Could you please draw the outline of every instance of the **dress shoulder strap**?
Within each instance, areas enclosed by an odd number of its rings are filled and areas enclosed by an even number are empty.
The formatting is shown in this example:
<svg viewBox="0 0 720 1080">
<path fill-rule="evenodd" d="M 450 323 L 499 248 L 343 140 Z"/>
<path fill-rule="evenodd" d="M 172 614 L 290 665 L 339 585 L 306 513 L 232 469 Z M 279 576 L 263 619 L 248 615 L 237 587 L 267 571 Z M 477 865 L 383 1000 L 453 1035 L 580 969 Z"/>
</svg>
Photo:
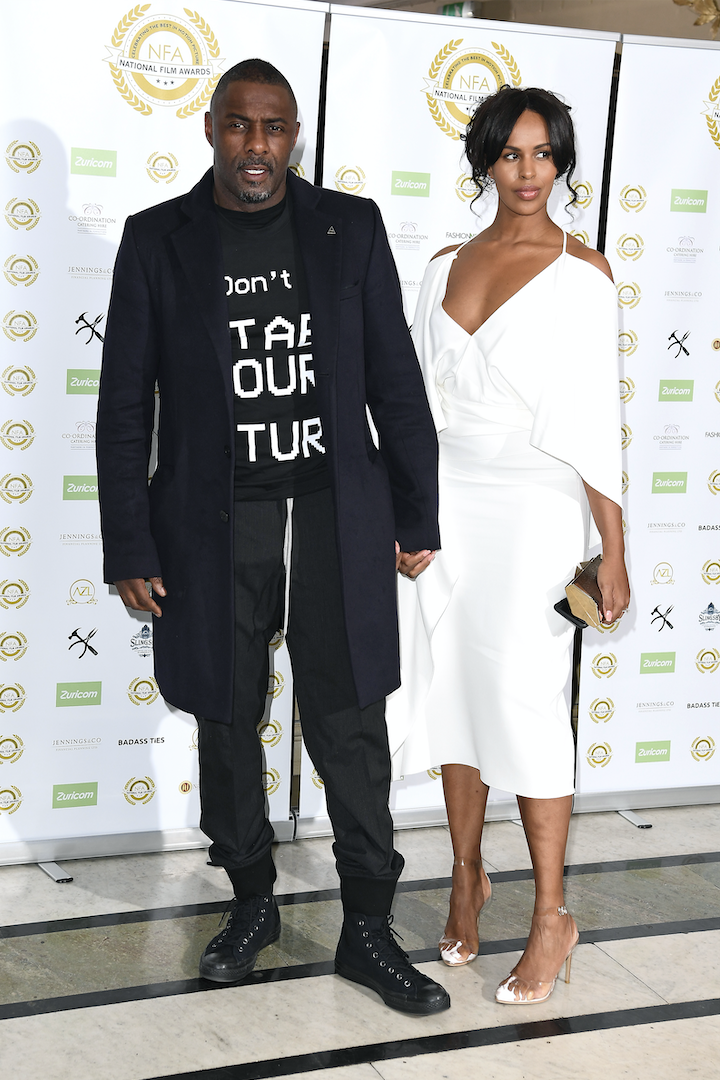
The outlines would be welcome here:
<svg viewBox="0 0 720 1080">
<path fill-rule="evenodd" d="M 567 241 L 568 235 L 567 231 L 563 229 L 563 245 L 562 252 L 564 255 L 567 251 Z"/>
</svg>

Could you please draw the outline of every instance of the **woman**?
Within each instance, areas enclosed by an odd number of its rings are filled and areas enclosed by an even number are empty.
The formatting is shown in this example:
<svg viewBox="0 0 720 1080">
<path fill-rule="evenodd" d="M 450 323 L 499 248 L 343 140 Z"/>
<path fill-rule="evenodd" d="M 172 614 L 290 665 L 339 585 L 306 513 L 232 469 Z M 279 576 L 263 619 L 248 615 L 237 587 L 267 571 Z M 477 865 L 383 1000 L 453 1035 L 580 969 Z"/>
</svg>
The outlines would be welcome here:
<svg viewBox="0 0 720 1080">
<path fill-rule="evenodd" d="M 454 966 L 470 962 L 478 952 L 477 917 L 492 892 L 479 855 L 488 786 L 516 793 L 534 868 L 536 900 L 526 951 L 496 992 L 498 1002 L 516 1004 L 546 1001 L 578 940 L 577 929 L 563 902 L 563 866 L 574 784 L 574 749 L 567 699 L 573 629 L 553 608 L 587 547 L 587 504 L 602 539 L 603 562 L 598 576 L 606 624 L 621 616 L 629 604 L 620 501 L 621 466 L 617 354 L 617 298 L 607 261 L 551 222 L 546 205 L 554 185 L 564 176 L 572 204 L 577 198 L 570 182 L 576 159 L 570 109 L 546 90 L 503 88 L 480 105 L 467 129 L 466 152 L 480 193 L 494 184 L 499 205 L 492 225 L 463 246 L 443 249 L 430 263 L 420 295 L 413 333 L 439 435 L 441 550 L 404 556 L 403 570 L 418 581 L 401 587 L 403 686 L 390 702 L 391 738 L 397 746 L 396 769 L 407 775 L 440 763 L 454 854 L 449 917 L 440 946 L 444 962 Z"/>
</svg>

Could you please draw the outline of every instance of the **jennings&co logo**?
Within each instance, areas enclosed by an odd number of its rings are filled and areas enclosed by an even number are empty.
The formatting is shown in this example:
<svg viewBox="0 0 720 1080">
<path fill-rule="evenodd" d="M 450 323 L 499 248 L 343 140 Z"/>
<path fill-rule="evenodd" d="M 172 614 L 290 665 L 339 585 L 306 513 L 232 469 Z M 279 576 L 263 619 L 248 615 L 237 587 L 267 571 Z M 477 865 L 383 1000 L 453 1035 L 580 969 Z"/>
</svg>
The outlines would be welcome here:
<svg viewBox="0 0 720 1080">
<path fill-rule="evenodd" d="M 24 688 L 20 683 L 14 684 L 4 684 L 0 685 L 0 713 L 16 712 L 24 705 L 26 698 Z"/>
<path fill-rule="evenodd" d="M 699 625 L 708 631 L 712 631 L 720 625 L 720 611 L 716 610 L 714 605 L 711 601 L 706 608 L 700 612 L 699 619 Z"/>
<path fill-rule="evenodd" d="M 0 529 L 0 554 L 4 555 L 9 557 L 13 555 L 20 557 L 28 552 L 32 543 L 32 539 L 29 530 L 21 526 L 11 526 Z"/>
<path fill-rule="evenodd" d="M 146 170 L 149 177 L 153 182 L 169 184 L 175 180 L 179 174 L 179 163 L 175 155 L 169 152 L 162 152 L 154 151 L 147 160 L 146 166 Z"/>
<path fill-rule="evenodd" d="M 364 172 L 360 167 L 343 165 L 337 171 L 334 178 L 336 189 L 343 192 L 358 195 L 362 192 L 366 184 L 366 177 Z"/>
<path fill-rule="evenodd" d="M 717 649 L 701 649 L 698 653 L 696 659 L 696 667 L 702 673 L 713 673 L 717 671 L 720 666 L 720 651 Z"/>
<path fill-rule="evenodd" d="M 70 156 L 71 174 L 104 176 L 111 177 L 117 177 L 117 151 L 72 147 Z"/>
<path fill-rule="evenodd" d="M 124 797 L 131 806 L 146 805 L 151 801 L 155 793 L 155 782 L 148 776 L 140 778 L 133 777 L 129 779 L 124 788 Z"/>
<path fill-rule="evenodd" d="M 67 369 L 66 386 L 66 394 L 86 394 L 97 395 L 99 391 L 100 369 Z"/>
<path fill-rule="evenodd" d="M 616 250 L 619 257 L 625 261 L 636 261 L 644 254 L 644 239 L 638 234 L 622 234 L 617 241 Z"/>
<path fill-rule="evenodd" d="M 633 309 L 637 307 L 642 297 L 642 293 L 640 287 L 637 282 L 619 282 L 617 285 L 618 301 L 620 306 L 624 308 Z"/>
<path fill-rule="evenodd" d="M 34 439 L 34 429 L 30 422 L 23 420 L 19 421 L 9 420 L 4 423 L 0 428 L 0 443 L 8 449 L 13 450 L 17 449 L 24 450 L 31 446 Z"/>
<path fill-rule="evenodd" d="M 592 665 L 592 669 L 593 673 L 597 678 L 612 677 L 617 669 L 617 660 L 613 653 L 599 653 L 593 658 Z"/>
<path fill-rule="evenodd" d="M 503 85 L 521 86 L 522 78 L 517 64 L 511 53 L 501 44 L 491 42 L 493 53 L 477 47 L 458 50 L 464 39 L 450 41 L 439 50 L 430 66 L 421 91 L 425 94 L 431 117 L 443 133 L 458 142 L 464 134 L 471 117 L 480 104 Z"/>
<path fill-rule="evenodd" d="M 6 579 L 0 582 L 0 606 L 6 610 L 17 610 L 23 606 L 27 601 L 30 595 L 29 587 L 26 582 L 21 579 L 10 581 Z"/>
<path fill-rule="evenodd" d="M 671 194 L 671 203 L 670 207 L 671 211 L 677 212 L 705 213 L 707 208 L 708 190 L 682 189 L 672 189 Z"/>
<path fill-rule="evenodd" d="M 38 328 L 37 319 L 30 310 L 20 311 L 12 309 L 3 317 L 3 333 L 13 342 L 21 341 L 26 342 L 31 340 L 36 334 Z"/>
<path fill-rule="evenodd" d="M 8 736 L 0 735 L 0 765 L 5 764 L 14 764 L 19 760 L 24 751 L 24 747 L 23 740 L 17 735 L 13 734 Z"/>
<path fill-rule="evenodd" d="M 28 232 L 35 227 L 40 219 L 40 209 L 37 203 L 30 199 L 11 198 L 5 206 L 5 219 L 8 225 L 16 231 L 23 229 Z"/>
<path fill-rule="evenodd" d="M 391 194 L 418 197 L 430 197 L 430 173 L 424 173 L 401 171 L 393 171 L 391 179 Z"/>
<path fill-rule="evenodd" d="M 98 782 L 75 784 L 63 784 L 53 785 L 52 798 L 52 809 L 85 806 L 97 806 Z"/>
<path fill-rule="evenodd" d="M 33 493 L 33 484 L 31 478 L 25 474 L 14 475 L 7 473 L 0 481 L 0 496 L 7 504 L 19 504 L 27 502 Z"/>
<path fill-rule="evenodd" d="M 184 8 L 187 19 L 168 14 L 148 15 L 151 4 L 138 4 L 120 19 L 112 35 L 105 60 L 109 65 L 114 84 L 124 101 L 143 116 L 152 115 L 153 107 L 174 108 L 178 119 L 184 119 L 205 108 L 224 69 L 225 61 L 220 56 L 220 46 L 210 26 L 198 12 Z"/>
<path fill-rule="evenodd" d="M 612 757 L 612 749 L 609 743 L 594 743 L 588 749 L 586 759 L 591 767 L 596 768 L 598 767 L 603 768 L 609 763 Z"/>
<path fill-rule="evenodd" d="M 667 741 L 645 742 L 636 742 L 636 750 L 635 763 L 662 762 L 666 762 L 670 760 L 670 753 L 671 743 L 668 739 Z"/>
<path fill-rule="evenodd" d="M 626 185 L 621 190 L 619 199 L 620 205 L 625 212 L 638 212 L 645 208 L 647 200 L 647 196 L 644 188 L 639 185 Z"/>
<path fill-rule="evenodd" d="M 713 738 L 709 736 L 695 738 L 691 745 L 691 755 L 695 761 L 707 761 L 711 759 L 715 752 L 715 742 Z"/>
<path fill-rule="evenodd" d="M 128 687 L 127 693 L 131 702 L 136 705 L 149 705 L 154 703 L 158 698 L 160 693 L 159 688 L 154 678 L 148 676 L 144 676 L 132 680 Z"/>
<path fill-rule="evenodd" d="M 6 393 L 11 396 L 26 396 L 34 390 L 36 383 L 36 377 L 34 371 L 28 366 L 19 367 L 10 365 L 3 373 L 2 380 L 2 386 Z"/>
<path fill-rule="evenodd" d="M 608 697 L 601 699 L 594 699 L 589 708 L 589 717 L 596 723 L 604 723 L 609 721 L 614 717 L 615 708 L 613 700 Z"/>
<path fill-rule="evenodd" d="M 56 707 L 94 706 L 101 704 L 102 694 L 102 681 L 92 681 L 90 682 L 80 682 L 60 683 L 56 684 Z"/>
<path fill-rule="evenodd" d="M 642 653 L 640 660 L 640 674 L 655 673 L 674 673 L 676 656 L 675 652 L 653 652 L 649 653 Z"/>
<path fill-rule="evenodd" d="M 675 380 L 661 379 L 659 382 L 659 388 L 658 401 L 672 401 L 693 402 L 694 380 Z"/>
<path fill-rule="evenodd" d="M 4 275 L 9 284 L 16 286 L 20 285 L 31 286 L 36 282 L 40 274 L 40 269 L 38 263 L 31 255 L 10 255 L 4 265 Z"/>
<path fill-rule="evenodd" d="M 23 797 L 20 789 L 13 785 L 0 789 L 0 814 L 4 812 L 11 814 L 18 810 L 23 800 Z"/>
<path fill-rule="evenodd" d="M 63 477 L 63 500 L 98 500 L 98 486 L 97 477 L 93 475 L 72 475 Z"/>
<path fill-rule="evenodd" d="M 685 494 L 687 491 L 687 472 L 653 472 L 651 493 L 680 493 Z"/>
<path fill-rule="evenodd" d="M 6 148 L 6 164 L 16 173 L 28 175 L 36 171 L 41 164 L 42 156 L 39 147 L 32 141 L 20 142 L 14 139 Z"/>
</svg>

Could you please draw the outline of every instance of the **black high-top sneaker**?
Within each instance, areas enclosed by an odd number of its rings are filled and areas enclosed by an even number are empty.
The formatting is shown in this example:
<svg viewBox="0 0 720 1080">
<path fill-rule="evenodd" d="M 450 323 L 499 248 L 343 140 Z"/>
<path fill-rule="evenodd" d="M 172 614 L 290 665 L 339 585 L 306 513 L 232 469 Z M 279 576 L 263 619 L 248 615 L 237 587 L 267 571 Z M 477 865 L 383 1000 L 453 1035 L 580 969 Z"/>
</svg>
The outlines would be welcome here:
<svg viewBox="0 0 720 1080">
<path fill-rule="evenodd" d="M 224 928 L 207 946 L 200 960 L 199 971 L 201 978 L 220 983 L 233 983 L 242 979 L 254 968 L 259 951 L 279 938 L 280 932 L 280 920 L 278 908 L 274 897 L 257 895 L 243 900 L 234 900 Z"/>
<path fill-rule="evenodd" d="M 378 993 L 387 1006 L 403 1012 L 429 1014 L 442 1011 L 450 1007 L 450 997 L 443 987 L 415 969 L 410 963 L 407 955 L 399 945 L 391 926 L 392 916 L 371 916 L 345 911 L 343 926 L 335 957 L 335 972 L 345 978 L 370 988 Z"/>
</svg>

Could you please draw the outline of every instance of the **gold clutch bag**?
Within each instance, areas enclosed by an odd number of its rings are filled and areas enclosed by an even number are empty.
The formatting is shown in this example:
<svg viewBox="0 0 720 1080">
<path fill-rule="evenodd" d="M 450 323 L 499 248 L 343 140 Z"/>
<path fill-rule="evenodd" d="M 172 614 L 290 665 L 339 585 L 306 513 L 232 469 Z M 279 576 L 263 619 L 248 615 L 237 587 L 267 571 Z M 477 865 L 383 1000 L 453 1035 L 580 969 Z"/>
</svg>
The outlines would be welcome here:
<svg viewBox="0 0 720 1080">
<path fill-rule="evenodd" d="M 568 584 L 565 589 L 569 608 L 575 618 L 582 621 L 596 629 L 600 629 L 602 622 L 602 595 L 597 580 L 598 570 L 603 558 L 599 555 L 589 561 L 579 565 L 576 570 L 576 576 Z"/>
</svg>

